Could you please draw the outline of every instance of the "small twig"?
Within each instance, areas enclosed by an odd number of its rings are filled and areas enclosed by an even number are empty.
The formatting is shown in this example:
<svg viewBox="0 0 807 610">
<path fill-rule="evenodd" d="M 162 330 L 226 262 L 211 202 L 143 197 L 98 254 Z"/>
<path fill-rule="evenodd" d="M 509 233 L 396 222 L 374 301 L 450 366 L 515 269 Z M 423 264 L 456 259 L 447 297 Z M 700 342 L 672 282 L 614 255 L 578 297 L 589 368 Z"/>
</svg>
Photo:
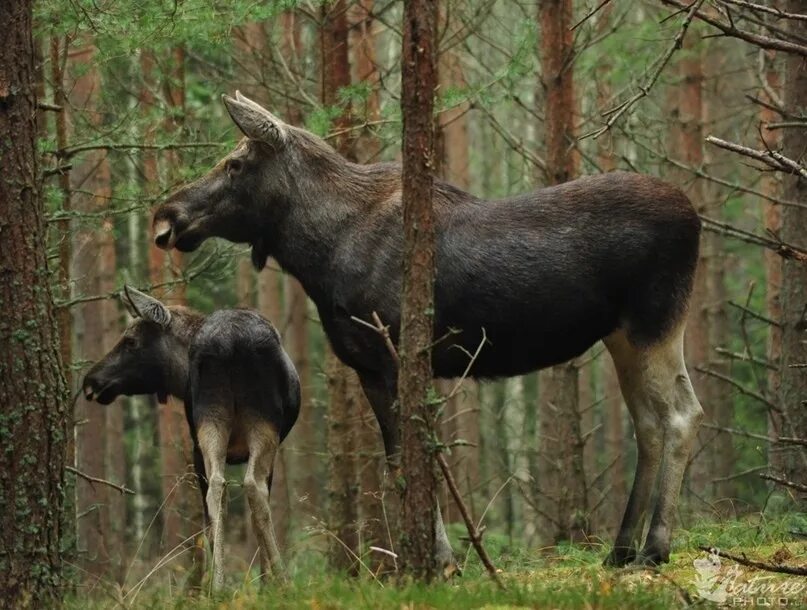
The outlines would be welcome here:
<svg viewBox="0 0 807 610">
<path fill-rule="evenodd" d="M 738 360 L 757 364 L 769 370 L 778 371 L 778 367 L 769 361 L 764 359 L 753 356 L 748 354 L 735 352 L 725 348 L 718 347 L 714 350 L 719 354 L 726 356 L 733 360 Z"/>
<path fill-rule="evenodd" d="M 759 475 L 762 479 L 771 481 L 778 484 L 791 488 L 803 493 L 807 493 L 807 485 L 791 481 L 787 479 L 766 473 L 763 473 Z"/>
<path fill-rule="evenodd" d="M 134 491 L 129 489 L 124 486 L 113 483 L 107 480 L 91 476 L 69 465 L 65 466 L 65 470 L 74 474 L 86 480 L 91 483 L 96 483 L 108 486 L 118 491 L 122 494 L 128 494 L 135 495 Z"/>
<path fill-rule="evenodd" d="M 82 152 L 97 150 L 115 151 L 138 150 L 173 150 L 189 148 L 202 148 L 221 147 L 224 143 L 212 142 L 191 142 L 187 143 L 146 144 L 136 143 L 103 143 L 79 145 L 62 149 L 46 151 L 61 159 L 69 159 Z"/>
<path fill-rule="evenodd" d="M 62 175 L 64 174 L 73 168 L 73 165 L 68 163 L 68 164 L 61 165 L 53 168 L 45 169 L 43 172 L 43 177 L 45 178 L 50 177 L 56 175 Z"/>
<path fill-rule="evenodd" d="M 712 547 L 701 545 L 697 548 L 705 552 L 717 555 L 724 558 L 729 559 L 747 567 L 751 567 L 767 571 L 795 575 L 807 575 L 807 567 L 801 567 L 777 565 L 751 560 L 747 558 L 744 553 L 741 557 Z"/>
<path fill-rule="evenodd" d="M 445 458 L 442 453 L 437 453 L 437 461 L 440 466 L 449 489 L 458 507 L 467 529 L 471 543 L 491 578 L 502 590 L 504 587 L 498 576 L 497 572 L 486 550 L 482 544 L 481 536 L 479 531 L 473 522 Z"/>
<path fill-rule="evenodd" d="M 807 261 L 807 251 L 795 246 L 761 236 L 738 228 L 726 223 L 722 222 L 700 215 L 703 225 L 704 230 L 710 231 L 721 235 L 735 238 L 753 244 L 765 247 L 775 252 L 781 257 L 798 261 L 803 263 Z"/>
<path fill-rule="evenodd" d="M 779 442 L 780 439 L 769 437 L 764 435 L 733 428 L 723 427 L 708 423 L 702 423 L 701 427 L 710 429 L 757 440 L 761 440 L 773 444 Z"/>
<path fill-rule="evenodd" d="M 758 4 L 742 0 L 722 0 L 720 1 L 726 4 L 730 4 L 769 14 L 779 18 L 803 21 L 807 21 L 807 15 L 785 12 L 775 7 Z"/>
</svg>

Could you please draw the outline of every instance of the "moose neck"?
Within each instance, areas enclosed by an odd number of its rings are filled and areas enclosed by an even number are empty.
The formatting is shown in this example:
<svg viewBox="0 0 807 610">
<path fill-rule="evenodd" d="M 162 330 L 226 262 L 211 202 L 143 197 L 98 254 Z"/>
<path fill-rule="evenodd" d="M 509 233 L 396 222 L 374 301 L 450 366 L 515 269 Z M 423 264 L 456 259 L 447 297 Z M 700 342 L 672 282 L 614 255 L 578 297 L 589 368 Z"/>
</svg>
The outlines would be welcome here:
<svg viewBox="0 0 807 610">
<path fill-rule="evenodd" d="M 300 281 L 308 295 L 316 302 L 329 299 L 333 291 L 333 269 L 335 255 L 341 243 L 351 238 L 351 232 L 372 210 L 389 198 L 400 186 L 400 166 L 393 164 L 358 165 L 339 158 L 341 163 L 307 175 L 317 178 L 297 181 L 295 192 L 288 202 L 289 213 L 283 221 L 277 224 L 268 236 L 272 254 L 282 267 Z"/>
<path fill-rule="evenodd" d="M 171 332 L 167 339 L 169 346 L 164 364 L 165 376 L 164 374 L 165 389 L 168 394 L 184 402 L 191 397 L 187 396 L 190 368 L 190 345 L 206 317 L 184 307 L 171 307 L 172 313 Z"/>
</svg>

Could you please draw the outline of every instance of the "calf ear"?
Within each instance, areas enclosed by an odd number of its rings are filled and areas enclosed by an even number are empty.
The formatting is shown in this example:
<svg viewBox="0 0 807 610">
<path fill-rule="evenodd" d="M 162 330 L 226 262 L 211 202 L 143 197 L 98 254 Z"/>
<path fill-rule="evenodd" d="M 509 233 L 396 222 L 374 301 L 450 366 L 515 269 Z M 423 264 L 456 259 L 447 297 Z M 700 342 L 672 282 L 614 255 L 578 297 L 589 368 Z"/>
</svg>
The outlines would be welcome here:
<svg viewBox="0 0 807 610">
<path fill-rule="evenodd" d="M 155 323 L 164 328 L 170 324 L 171 318 L 171 313 L 169 309 L 158 300 L 127 285 L 124 285 L 124 302 L 128 302 L 131 307 L 132 315 Z"/>
<path fill-rule="evenodd" d="M 238 127 L 248 138 L 266 143 L 270 145 L 281 145 L 286 142 L 288 135 L 288 129 L 284 122 L 263 108 L 258 104 L 236 92 L 236 99 L 224 94 L 222 99 L 232 119 Z"/>
</svg>

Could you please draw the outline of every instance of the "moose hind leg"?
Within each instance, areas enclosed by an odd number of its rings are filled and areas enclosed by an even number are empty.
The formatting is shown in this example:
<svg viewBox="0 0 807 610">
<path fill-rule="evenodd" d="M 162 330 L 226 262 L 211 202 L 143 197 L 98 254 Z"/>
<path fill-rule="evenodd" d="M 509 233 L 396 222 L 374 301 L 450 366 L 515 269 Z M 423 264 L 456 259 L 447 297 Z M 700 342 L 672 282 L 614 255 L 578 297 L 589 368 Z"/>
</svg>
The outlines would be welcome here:
<svg viewBox="0 0 807 610">
<path fill-rule="evenodd" d="M 252 516 L 254 530 L 257 536 L 262 559 L 267 558 L 272 572 L 277 576 L 283 576 L 283 571 L 280 554 L 276 541 L 270 513 L 268 479 L 271 475 L 280 440 L 276 428 L 267 422 L 253 424 L 248 437 L 249 456 L 244 485 Z"/>
<path fill-rule="evenodd" d="M 632 488 L 613 548 L 605 560 L 607 566 L 624 566 L 634 561 L 643 531 L 653 491 L 662 459 L 663 443 L 655 410 L 652 405 L 650 393 L 645 382 L 643 354 L 630 344 L 623 332 L 619 331 L 606 339 L 605 343 L 614 361 L 620 381 L 620 387 L 633 421 L 637 445 L 637 464 Z"/>
<path fill-rule="evenodd" d="M 695 394 L 684 364 L 683 349 L 683 329 L 667 345 L 653 355 L 654 361 L 648 369 L 655 378 L 652 386 L 656 391 L 654 403 L 662 425 L 664 445 L 662 463 L 659 475 L 657 499 L 645 545 L 637 560 L 640 564 L 655 565 L 669 561 L 671 530 L 684 473 L 703 415 L 703 410 Z"/>
<path fill-rule="evenodd" d="M 226 461 L 227 444 L 229 439 L 229 427 L 219 422 L 212 422 L 202 421 L 198 427 L 197 432 L 200 450 L 203 457 L 205 471 L 207 475 L 208 485 L 206 500 L 207 513 L 210 521 L 211 541 L 213 560 L 213 570 L 211 584 L 213 591 L 220 590 L 223 584 L 223 562 L 224 558 L 223 545 L 223 505 L 226 483 L 224 472 Z"/>
</svg>

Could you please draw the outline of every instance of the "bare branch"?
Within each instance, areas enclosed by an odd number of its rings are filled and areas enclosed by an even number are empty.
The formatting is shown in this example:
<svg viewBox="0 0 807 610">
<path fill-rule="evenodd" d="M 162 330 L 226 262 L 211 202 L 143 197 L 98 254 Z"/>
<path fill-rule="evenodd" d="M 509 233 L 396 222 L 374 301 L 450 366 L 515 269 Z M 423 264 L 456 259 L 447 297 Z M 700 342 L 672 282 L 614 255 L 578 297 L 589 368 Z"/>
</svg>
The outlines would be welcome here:
<svg viewBox="0 0 807 610">
<path fill-rule="evenodd" d="M 699 19 L 722 31 L 725 36 L 732 37 L 744 40 L 757 46 L 763 48 L 782 51 L 784 52 L 807 56 L 807 46 L 802 45 L 787 41 L 758 34 L 744 30 L 739 29 L 731 22 L 726 22 L 716 17 L 697 11 L 696 14 Z M 681 9 L 685 9 L 687 5 L 679 0 L 662 0 L 662 3 L 671 6 Z"/>
<path fill-rule="evenodd" d="M 700 217 L 704 224 L 704 229 L 713 232 L 726 236 L 733 237 L 746 242 L 762 246 L 772 250 L 784 258 L 800 261 L 802 263 L 807 262 L 807 251 L 801 249 L 795 246 L 771 239 L 740 229 L 729 224 L 712 219 L 701 215 Z"/>
<path fill-rule="evenodd" d="M 781 411 L 780 407 L 760 394 L 751 390 L 750 390 L 734 379 L 726 375 L 700 366 L 696 366 L 695 369 L 700 372 L 723 381 L 736 388 L 742 394 L 750 397 L 764 404 L 770 409 L 778 413 L 782 412 Z"/>
<path fill-rule="evenodd" d="M 754 3 L 743 0 L 719 0 L 725 4 L 730 4 L 769 14 L 779 18 L 803 21 L 807 21 L 807 15 L 803 14 L 789 13 L 781 10 L 774 6 L 768 6 Z"/>
<path fill-rule="evenodd" d="M 800 492 L 807 493 L 807 485 L 791 481 L 787 479 L 766 473 L 764 473 L 759 475 L 762 479 L 771 481 L 778 484 L 794 489 Z"/>
<path fill-rule="evenodd" d="M 65 466 L 65 470 L 74 474 L 86 480 L 91 483 L 96 483 L 108 486 L 118 491 L 122 494 L 128 494 L 135 495 L 134 491 L 129 489 L 124 486 L 113 483 L 107 480 L 91 476 L 69 465 Z"/>
<path fill-rule="evenodd" d="M 464 521 L 469 535 L 470 541 L 491 578 L 500 588 L 504 588 L 498 576 L 497 572 L 486 550 L 482 544 L 482 539 L 481 534 L 475 525 L 472 519 L 451 472 L 443 453 L 437 452 L 437 459 L 449 489 L 455 501 Z"/>
<path fill-rule="evenodd" d="M 721 148 L 737 153 L 764 163 L 775 170 L 784 172 L 790 174 L 799 174 L 802 178 L 807 178 L 807 168 L 803 167 L 797 162 L 787 157 L 776 151 L 771 150 L 761 151 L 753 149 L 734 143 L 723 140 L 710 135 L 706 137 L 706 141 Z"/>
<path fill-rule="evenodd" d="M 767 571 L 795 575 L 807 575 L 807 566 L 803 566 L 799 567 L 793 566 L 775 565 L 748 559 L 745 555 L 739 556 L 728 553 L 715 548 L 701 545 L 698 548 L 703 551 L 734 561 L 742 565 Z"/>
</svg>

